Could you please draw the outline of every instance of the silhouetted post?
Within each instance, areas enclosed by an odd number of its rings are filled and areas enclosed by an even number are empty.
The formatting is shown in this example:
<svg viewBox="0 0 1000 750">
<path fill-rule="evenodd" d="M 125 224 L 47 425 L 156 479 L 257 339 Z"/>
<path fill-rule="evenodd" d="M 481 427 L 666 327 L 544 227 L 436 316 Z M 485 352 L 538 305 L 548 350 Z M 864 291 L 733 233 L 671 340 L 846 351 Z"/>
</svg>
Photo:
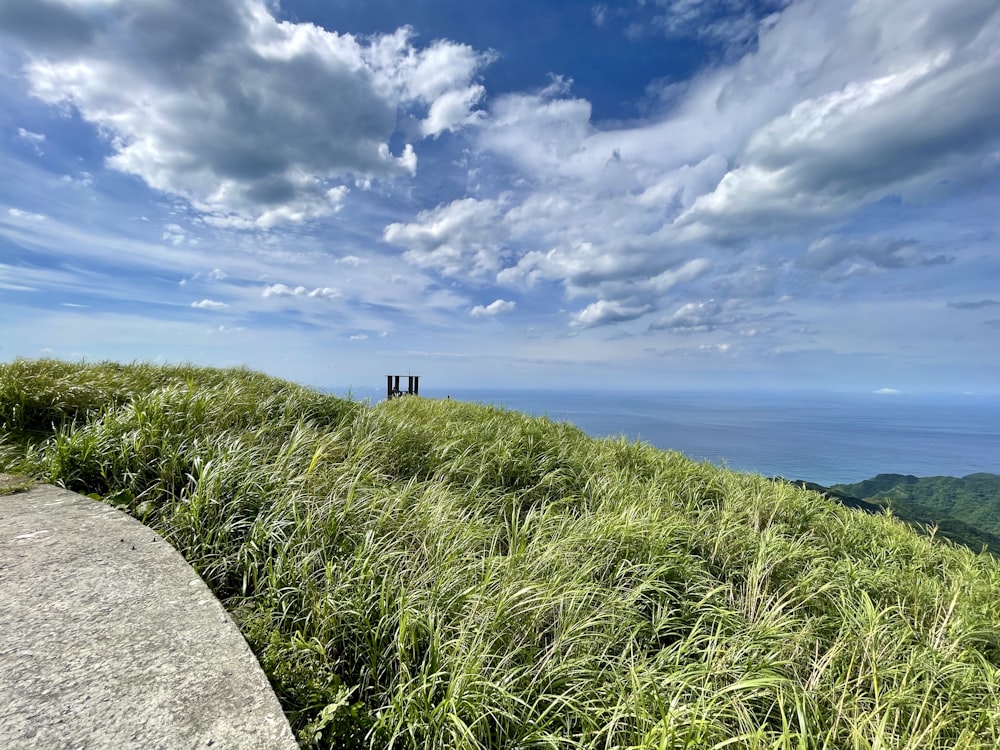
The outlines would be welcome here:
<svg viewBox="0 0 1000 750">
<path fill-rule="evenodd" d="M 407 375 L 407 391 L 401 391 L 401 376 L 397 375 L 387 375 L 387 400 L 404 395 L 419 395 L 419 376 Z"/>
</svg>

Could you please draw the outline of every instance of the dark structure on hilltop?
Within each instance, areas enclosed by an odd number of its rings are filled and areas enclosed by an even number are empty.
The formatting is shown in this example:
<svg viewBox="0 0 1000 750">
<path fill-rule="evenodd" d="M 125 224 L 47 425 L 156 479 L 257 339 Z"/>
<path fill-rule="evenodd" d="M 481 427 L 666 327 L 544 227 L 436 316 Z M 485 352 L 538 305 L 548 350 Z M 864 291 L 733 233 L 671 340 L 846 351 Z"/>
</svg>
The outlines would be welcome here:
<svg viewBox="0 0 1000 750">
<path fill-rule="evenodd" d="M 405 395 L 418 395 L 419 385 L 419 376 L 409 375 L 405 376 L 407 380 L 407 387 L 405 391 L 400 389 L 400 381 L 403 376 L 397 375 L 387 375 L 387 399 L 391 399 L 397 397 Z"/>
</svg>

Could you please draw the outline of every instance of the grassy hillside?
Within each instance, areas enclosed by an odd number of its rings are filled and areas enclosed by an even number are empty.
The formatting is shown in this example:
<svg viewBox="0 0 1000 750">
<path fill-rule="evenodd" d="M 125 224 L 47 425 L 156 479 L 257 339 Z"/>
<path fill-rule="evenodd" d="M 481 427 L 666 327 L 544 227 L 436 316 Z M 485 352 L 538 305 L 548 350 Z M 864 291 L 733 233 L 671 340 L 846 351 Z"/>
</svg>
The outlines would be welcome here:
<svg viewBox="0 0 1000 750">
<path fill-rule="evenodd" d="M 20 361 L 0 367 L 0 469 L 60 483 L 123 508 L 166 536 L 197 569 L 240 623 L 305 746 L 384 748 L 994 748 L 1000 745 L 1000 566 L 995 558 L 923 538 L 893 519 L 859 513 L 793 485 L 727 471 L 625 440 L 594 440 L 568 425 L 460 402 L 405 398 L 368 408 L 244 370 Z"/>
</svg>

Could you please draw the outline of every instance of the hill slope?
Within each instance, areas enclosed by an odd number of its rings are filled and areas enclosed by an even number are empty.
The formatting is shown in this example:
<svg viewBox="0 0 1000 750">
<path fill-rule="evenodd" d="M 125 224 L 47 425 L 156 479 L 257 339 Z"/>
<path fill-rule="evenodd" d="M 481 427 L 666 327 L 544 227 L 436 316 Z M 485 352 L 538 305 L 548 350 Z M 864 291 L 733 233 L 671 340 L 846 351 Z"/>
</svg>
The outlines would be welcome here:
<svg viewBox="0 0 1000 750">
<path fill-rule="evenodd" d="M 370 408 L 244 370 L 19 361 L 0 368 L 0 468 L 55 482 L 123 507 L 168 538 L 193 564 L 232 613 L 266 669 L 303 744 L 322 747 L 521 748 L 993 748 L 1000 745 L 1000 565 L 994 558 L 923 539 L 892 518 L 854 512 L 807 490 L 717 468 L 625 440 L 596 440 L 568 425 L 472 404 L 405 397 Z"/>
</svg>

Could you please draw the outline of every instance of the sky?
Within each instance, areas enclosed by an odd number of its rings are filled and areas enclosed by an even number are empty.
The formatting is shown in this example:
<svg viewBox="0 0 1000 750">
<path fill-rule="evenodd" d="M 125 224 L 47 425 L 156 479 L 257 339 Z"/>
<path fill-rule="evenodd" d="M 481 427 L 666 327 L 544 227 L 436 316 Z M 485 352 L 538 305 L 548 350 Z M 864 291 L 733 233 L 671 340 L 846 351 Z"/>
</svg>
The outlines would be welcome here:
<svg viewBox="0 0 1000 750">
<path fill-rule="evenodd" d="M 419 374 L 424 393 L 455 387 L 640 390 L 794 388 L 882 392 L 998 392 L 1000 379 L 1000 4 L 993 0 L 624 0 L 620 2 L 321 0 L 0 0 L 0 362 L 20 357 L 242 365 L 311 385 L 362 392 L 381 388 L 387 374 Z"/>
</svg>

